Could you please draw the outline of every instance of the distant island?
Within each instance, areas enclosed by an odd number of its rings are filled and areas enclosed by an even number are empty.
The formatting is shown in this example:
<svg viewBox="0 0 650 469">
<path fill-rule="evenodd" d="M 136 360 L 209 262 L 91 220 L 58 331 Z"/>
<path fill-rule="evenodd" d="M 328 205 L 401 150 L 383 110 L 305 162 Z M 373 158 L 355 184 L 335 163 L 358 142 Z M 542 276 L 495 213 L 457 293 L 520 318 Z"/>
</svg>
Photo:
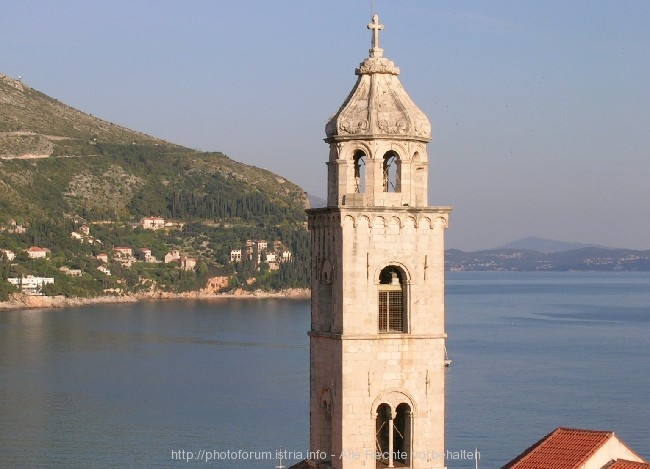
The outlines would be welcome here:
<svg viewBox="0 0 650 469">
<path fill-rule="evenodd" d="M 529 237 L 509 243 L 498 248 L 473 252 L 468 252 L 452 249 L 446 250 L 445 269 L 451 271 L 612 271 L 650 271 L 650 250 L 645 251 L 611 248 L 579 243 L 571 243 L 534 237 Z"/>
</svg>

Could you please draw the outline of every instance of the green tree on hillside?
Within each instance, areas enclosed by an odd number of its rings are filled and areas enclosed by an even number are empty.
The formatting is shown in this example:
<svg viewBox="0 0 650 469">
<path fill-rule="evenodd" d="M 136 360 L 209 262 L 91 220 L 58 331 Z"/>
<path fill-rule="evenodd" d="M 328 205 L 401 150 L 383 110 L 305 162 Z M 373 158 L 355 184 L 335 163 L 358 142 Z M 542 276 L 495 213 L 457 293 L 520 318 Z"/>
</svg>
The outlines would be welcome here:
<svg viewBox="0 0 650 469">
<path fill-rule="evenodd" d="M 8 283 L 8 279 L 10 275 L 10 262 L 5 252 L 2 252 L 0 256 L 0 301 L 6 301 L 8 298 L 10 293 L 16 291 L 12 284 Z"/>
</svg>

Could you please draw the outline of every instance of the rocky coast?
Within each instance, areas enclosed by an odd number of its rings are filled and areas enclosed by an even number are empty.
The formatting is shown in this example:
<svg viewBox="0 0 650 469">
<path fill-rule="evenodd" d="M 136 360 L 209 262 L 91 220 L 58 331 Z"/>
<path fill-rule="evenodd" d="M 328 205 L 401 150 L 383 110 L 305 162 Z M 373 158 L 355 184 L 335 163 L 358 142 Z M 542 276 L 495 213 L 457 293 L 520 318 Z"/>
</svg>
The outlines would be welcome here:
<svg viewBox="0 0 650 469">
<path fill-rule="evenodd" d="M 65 308 L 96 304 L 119 303 L 124 303 L 148 300 L 183 299 L 215 299 L 220 298 L 255 299 L 274 298 L 297 299 L 308 299 L 310 295 L 310 289 L 290 289 L 273 292 L 259 290 L 255 291 L 246 291 L 242 289 L 237 289 L 226 292 L 210 293 L 199 291 L 177 293 L 155 291 L 130 295 L 110 295 L 87 298 L 71 298 L 63 296 L 38 296 L 19 293 L 13 294 L 8 301 L 0 302 L 0 311 L 6 310 L 37 309 L 48 308 L 52 309 Z"/>
</svg>

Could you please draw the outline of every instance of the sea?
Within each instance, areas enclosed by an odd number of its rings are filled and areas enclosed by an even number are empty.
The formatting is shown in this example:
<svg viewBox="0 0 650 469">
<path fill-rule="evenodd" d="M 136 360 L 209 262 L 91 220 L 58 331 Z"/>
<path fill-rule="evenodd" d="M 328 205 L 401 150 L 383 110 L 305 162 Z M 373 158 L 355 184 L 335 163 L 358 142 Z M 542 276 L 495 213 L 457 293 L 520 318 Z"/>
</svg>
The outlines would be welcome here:
<svg viewBox="0 0 650 469">
<path fill-rule="evenodd" d="M 301 299 L 217 299 L 203 300 L 169 300 L 45 310 L 0 311 L 0 468 L 132 468 L 199 467 L 246 469 L 269 469 L 289 465 L 307 454 L 309 438 L 309 302 Z M 559 426 L 613 431 L 642 457 L 650 457 L 650 273 L 587 273 L 451 272 L 446 277 L 447 348 L 452 364 L 446 371 L 446 448 L 458 456 L 478 451 L 480 460 L 459 457 L 445 461 L 448 468 L 498 468 Z"/>
</svg>

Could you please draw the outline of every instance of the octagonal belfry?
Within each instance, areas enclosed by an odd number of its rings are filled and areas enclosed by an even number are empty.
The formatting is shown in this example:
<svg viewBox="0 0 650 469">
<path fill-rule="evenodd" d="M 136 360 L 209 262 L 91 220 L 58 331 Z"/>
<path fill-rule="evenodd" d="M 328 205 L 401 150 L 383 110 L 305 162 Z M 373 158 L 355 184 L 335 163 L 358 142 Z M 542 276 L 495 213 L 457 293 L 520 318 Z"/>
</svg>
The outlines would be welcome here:
<svg viewBox="0 0 650 469">
<path fill-rule="evenodd" d="M 352 91 L 339 110 L 331 117 L 326 126 L 326 141 L 330 146 L 328 178 L 328 206 L 350 205 L 404 206 L 421 207 L 427 206 L 427 176 L 428 160 L 425 146 L 431 141 L 431 126 L 426 116 L 413 102 L 398 80 L 399 68 L 383 56 L 383 51 L 379 46 L 378 31 L 383 28 L 375 14 L 369 27 L 373 29 L 373 46 L 370 50 L 370 56 L 364 60 L 356 70 L 358 78 Z"/>
</svg>

